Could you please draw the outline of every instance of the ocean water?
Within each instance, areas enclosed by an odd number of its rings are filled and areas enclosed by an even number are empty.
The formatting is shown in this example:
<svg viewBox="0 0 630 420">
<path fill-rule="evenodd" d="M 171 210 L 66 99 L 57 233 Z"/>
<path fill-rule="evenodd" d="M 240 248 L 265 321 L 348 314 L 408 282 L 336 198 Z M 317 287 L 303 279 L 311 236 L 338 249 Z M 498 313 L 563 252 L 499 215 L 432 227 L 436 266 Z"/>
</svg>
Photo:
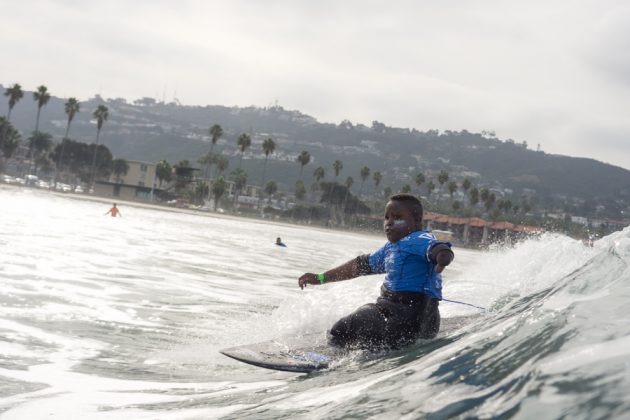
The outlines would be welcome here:
<svg viewBox="0 0 630 420">
<path fill-rule="evenodd" d="M 281 335 L 322 331 L 348 312 L 377 298 L 381 275 L 299 290 L 296 278 L 305 271 L 322 271 L 382 245 L 385 237 L 344 233 L 224 217 L 210 217 L 120 204 L 122 219 L 104 216 L 109 204 L 0 185 L 0 401 L 0 419 L 125 419 L 434 418 L 560 418 L 583 419 L 630 418 L 630 228 L 599 240 L 591 248 L 561 235 L 547 234 L 509 248 L 497 248 L 485 252 L 456 249 L 456 261 L 444 273 L 444 296 L 489 308 L 487 312 L 445 301 L 440 306 L 443 317 L 483 313 L 479 319 L 446 338 L 377 356 L 361 354 L 327 370 L 310 375 L 270 371 L 236 362 L 218 353 L 221 348 L 275 338 Z M 278 235 L 289 245 L 285 249 L 272 244 Z"/>
</svg>

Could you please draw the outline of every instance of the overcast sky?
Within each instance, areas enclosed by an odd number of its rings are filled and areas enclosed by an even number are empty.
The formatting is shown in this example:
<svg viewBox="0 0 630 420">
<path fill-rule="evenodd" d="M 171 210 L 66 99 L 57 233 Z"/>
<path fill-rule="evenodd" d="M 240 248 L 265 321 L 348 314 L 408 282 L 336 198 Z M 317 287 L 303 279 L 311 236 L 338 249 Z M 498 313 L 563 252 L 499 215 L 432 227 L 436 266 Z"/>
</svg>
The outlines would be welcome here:
<svg viewBox="0 0 630 420">
<path fill-rule="evenodd" d="M 395 127 L 448 130 L 494 130 L 499 138 L 526 141 L 533 150 L 539 145 L 544 152 L 593 158 L 630 169 L 630 2 L 625 0 L 561 1 L 463 0 L 407 1 L 333 0 L 105 0 L 3 0 L 0 30 L 1 84 L 8 85 L 17 82 L 29 91 L 44 83 L 55 96 L 85 99 L 99 93 L 106 98 L 123 97 L 132 100 L 146 96 L 169 101 L 176 97 L 185 105 L 267 106 L 273 103 L 311 115 L 320 121 L 338 123 L 344 119 L 369 125 L 374 119 Z"/>
</svg>

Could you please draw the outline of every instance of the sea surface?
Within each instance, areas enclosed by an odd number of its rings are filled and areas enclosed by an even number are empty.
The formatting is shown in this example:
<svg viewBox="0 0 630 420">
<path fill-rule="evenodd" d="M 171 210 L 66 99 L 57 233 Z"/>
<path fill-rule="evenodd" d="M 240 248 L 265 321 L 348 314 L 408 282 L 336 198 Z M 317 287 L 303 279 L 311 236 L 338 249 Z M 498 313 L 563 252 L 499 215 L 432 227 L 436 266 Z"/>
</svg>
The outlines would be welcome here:
<svg viewBox="0 0 630 420">
<path fill-rule="evenodd" d="M 630 228 L 599 240 L 591 247 L 561 235 L 549 234 L 506 248 L 498 247 L 485 252 L 457 249 L 455 262 L 444 273 L 444 297 L 488 308 L 486 312 L 466 305 L 444 302 L 440 306 L 443 318 L 480 313 L 478 320 L 445 338 L 380 355 L 360 354 L 315 375 L 277 372 L 239 363 L 218 353 L 223 348 L 287 335 L 324 331 L 340 317 L 377 297 L 382 276 L 373 276 L 299 290 L 296 279 L 305 271 L 319 272 L 383 245 L 384 237 L 314 229 L 233 218 L 204 216 L 119 204 L 123 218 L 104 216 L 111 204 L 0 185 L 0 419 L 262 419 L 327 418 L 440 419 L 444 418 L 591 419 L 630 418 Z M 283 248 L 273 245 L 277 235 L 289 246 Z"/>
</svg>

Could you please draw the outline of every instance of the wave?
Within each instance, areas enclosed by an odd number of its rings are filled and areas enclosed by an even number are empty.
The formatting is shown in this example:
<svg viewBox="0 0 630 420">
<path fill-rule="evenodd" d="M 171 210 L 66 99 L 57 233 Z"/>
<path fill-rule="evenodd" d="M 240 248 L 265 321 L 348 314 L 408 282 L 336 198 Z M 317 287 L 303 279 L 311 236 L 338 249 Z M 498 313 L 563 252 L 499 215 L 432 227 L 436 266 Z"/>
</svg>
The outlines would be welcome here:
<svg viewBox="0 0 630 420">
<path fill-rule="evenodd" d="M 391 418 L 484 418 L 532 417 L 553 418 L 610 418 L 626 413 L 630 405 L 626 396 L 630 390 L 630 376 L 627 372 L 630 338 L 627 327 L 630 316 L 630 228 L 597 241 L 592 248 L 562 235 L 547 234 L 509 248 L 497 248 L 476 256 L 470 266 L 456 276 L 446 290 L 487 305 L 491 309 L 477 321 L 449 337 L 429 344 L 423 343 L 380 357 L 360 357 L 323 374 L 312 375 L 305 380 L 314 391 L 301 394 L 302 382 L 297 382 L 283 401 L 284 411 L 277 405 L 264 413 L 279 416 L 307 407 L 309 415 L 323 418 L 368 417 L 386 414 Z M 273 315 L 283 328 L 306 322 L 313 329 L 321 328 L 325 322 L 307 321 L 315 314 L 314 307 L 321 308 L 316 299 L 310 298 L 279 307 Z M 325 304 L 327 310 L 341 303 L 334 293 Z M 300 313 L 298 306 L 309 308 L 309 301 L 314 304 L 300 316 L 287 319 L 288 314 Z M 263 413 L 256 408 L 245 410 L 234 415 L 255 415 Z M 351 301 L 357 301 L 357 296 L 345 296 Z M 472 284 L 478 287 L 470 294 Z M 358 289 L 346 287 L 357 294 Z"/>
</svg>

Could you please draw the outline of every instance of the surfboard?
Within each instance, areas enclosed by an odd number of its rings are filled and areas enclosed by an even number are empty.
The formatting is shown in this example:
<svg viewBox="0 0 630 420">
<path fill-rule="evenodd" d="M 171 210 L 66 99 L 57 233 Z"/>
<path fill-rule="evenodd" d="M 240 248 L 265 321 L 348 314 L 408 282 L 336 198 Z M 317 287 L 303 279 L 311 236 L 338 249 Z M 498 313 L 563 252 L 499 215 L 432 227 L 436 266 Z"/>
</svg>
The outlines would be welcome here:
<svg viewBox="0 0 630 420">
<path fill-rule="evenodd" d="M 335 362 L 348 355 L 348 350 L 328 345 L 325 332 L 293 336 L 287 336 L 268 341 L 232 347 L 220 350 L 221 354 L 244 363 L 264 368 L 275 370 L 302 373 L 308 373 L 328 368 Z M 480 318 L 480 315 L 442 318 L 440 332 L 436 339 L 447 337 L 453 334 L 458 330 Z"/>
</svg>

